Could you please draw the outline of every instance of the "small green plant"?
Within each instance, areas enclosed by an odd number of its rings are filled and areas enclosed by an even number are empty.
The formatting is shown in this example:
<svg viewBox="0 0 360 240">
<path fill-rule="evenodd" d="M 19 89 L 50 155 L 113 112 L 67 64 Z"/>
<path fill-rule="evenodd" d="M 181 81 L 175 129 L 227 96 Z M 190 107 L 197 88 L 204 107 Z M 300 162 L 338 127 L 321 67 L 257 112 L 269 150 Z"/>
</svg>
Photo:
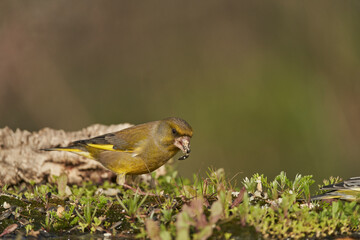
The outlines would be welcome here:
<svg viewBox="0 0 360 240">
<path fill-rule="evenodd" d="M 141 207 L 146 200 L 147 196 L 147 195 L 142 198 L 136 193 L 135 194 L 133 197 L 129 197 L 128 194 L 125 198 L 121 199 L 120 199 L 118 195 L 116 195 L 118 202 L 125 211 L 125 212 L 130 218 L 134 220 L 137 216 Z"/>
<path fill-rule="evenodd" d="M 33 227 L 34 227 L 32 224 L 28 224 L 25 226 L 26 234 L 27 236 L 32 229 L 33 231 Z"/>
<path fill-rule="evenodd" d="M 82 215 L 76 208 L 75 210 L 79 219 L 79 228 L 83 233 L 87 227 L 91 232 L 95 232 L 97 227 L 100 225 L 103 219 L 95 216 L 97 212 L 98 207 L 97 205 L 93 206 L 93 198 L 91 197 L 87 197 L 82 199 L 82 203 L 80 207 L 82 210 Z"/>
<path fill-rule="evenodd" d="M 46 214 L 44 223 L 42 223 L 42 225 L 48 232 L 51 231 L 52 227 L 52 226 L 54 222 L 55 217 L 53 217 L 57 214 L 55 212 L 51 210 L 52 211 L 47 211 Z"/>
</svg>

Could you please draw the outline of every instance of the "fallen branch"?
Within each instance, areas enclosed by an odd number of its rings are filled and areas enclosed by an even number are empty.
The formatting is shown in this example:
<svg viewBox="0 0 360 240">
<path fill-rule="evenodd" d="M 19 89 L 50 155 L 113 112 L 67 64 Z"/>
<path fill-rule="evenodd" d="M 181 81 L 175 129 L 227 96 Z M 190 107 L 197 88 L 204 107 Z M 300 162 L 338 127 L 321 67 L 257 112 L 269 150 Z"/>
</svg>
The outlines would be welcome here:
<svg viewBox="0 0 360 240">
<path fill-rule="evenodd" d="M 32 181 L 36 183 L 46 180 L 52 175 L 60 176 L 61 173 L 66 173 L 68 177 L 68 183 L 73 184 L 80 184 L 81 182 L 91 180 L 95 182 L 101 182 L 106 179 L 115 178 L 115 174 L 103 167 L 100 163 L 74 154 L 62 152 L 48 152 L 42 151 L 39 149 L 57 146 L 65 146 L 71 142 L 76 140 L 94 137 L 103 134 L 120 130 L 132 126 L 129 124 L 122 124 L 106 126 L 105 125 L 95 124 L 81 130 L 73 132 L 66 132 L 62 130 L 57 130 L 45 128 L 37 132 L 31 132 L 24 130 L 18 130 L 14 131 L 7 127 L 0 129 L 0 186 L 5 184 L 12 185 L 21 182 L 28 182 Z"/>
</svg>

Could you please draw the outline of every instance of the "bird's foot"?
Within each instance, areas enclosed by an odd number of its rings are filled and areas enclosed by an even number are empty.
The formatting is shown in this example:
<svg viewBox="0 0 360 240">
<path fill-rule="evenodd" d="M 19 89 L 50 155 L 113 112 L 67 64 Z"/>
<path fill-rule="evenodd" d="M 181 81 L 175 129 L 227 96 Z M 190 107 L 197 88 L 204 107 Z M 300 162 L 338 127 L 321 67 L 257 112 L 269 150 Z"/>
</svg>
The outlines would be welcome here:
<svg viewBox="0 0 360 240">
<path fill-rule="evenodd" d="M 139 187 L 135 188 L 125 183 L 122 184 L 123 187 L 131 190 L 135 192 L 136 194 L 146 196 L 156 196 L 158 195 L 148 192 L 143 192 Z"/>
</svg>

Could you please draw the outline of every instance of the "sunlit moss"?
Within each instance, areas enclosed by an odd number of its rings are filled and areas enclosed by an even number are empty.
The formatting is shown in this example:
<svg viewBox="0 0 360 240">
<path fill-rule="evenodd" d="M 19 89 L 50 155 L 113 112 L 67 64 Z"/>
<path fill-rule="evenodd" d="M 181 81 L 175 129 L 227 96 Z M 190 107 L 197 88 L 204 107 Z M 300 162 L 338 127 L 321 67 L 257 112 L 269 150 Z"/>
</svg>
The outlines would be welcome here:
<svg viewBox="0 0 360 240">
<path fill-rule="evenodd" d="M 166 175 L 157 178 L 155 188 L 142 184 L 144 195 L 108 182 L 100 186 L 85 182 L 82 186 L 68 186 L 71 191 L 64 192 L 65 186 L 60 186 L 58 182 L 18 187 L 3 188 L 0 197 L 0 232 L 12 224 L 18 224 L 17 230 L 9 234 L 35 235 L 44 233 L 57 236 L 89 233 L 93 234 L 110 233 L 114 236 L 160 239 L 205 239 L 210 237 L 228 239 L 235 237 L 296 238 L 347 235 L 360 231 L 360 206 L 355 202 L 310 202 L 309 188 L 313 181 L 311 176 L 297 175 L 294 180 L 288 179 L 283 171 L 271 181 L 259 173 L 243 180 L 243 186 L 237 187 L 228 181 L 223 169 L 209 170 L 206 178 L 194 176 L 193 180 L 177 178 L 177 171 L 169 170 Z"/>
</svg>

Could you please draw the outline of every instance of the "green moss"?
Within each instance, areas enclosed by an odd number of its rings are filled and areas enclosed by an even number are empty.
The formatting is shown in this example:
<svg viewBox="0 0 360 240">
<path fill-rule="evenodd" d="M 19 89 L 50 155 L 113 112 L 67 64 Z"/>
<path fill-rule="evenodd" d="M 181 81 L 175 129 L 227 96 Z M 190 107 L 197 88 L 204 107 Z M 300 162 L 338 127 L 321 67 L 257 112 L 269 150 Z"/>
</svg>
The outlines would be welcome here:
<svg viewBox="0 0 360 240">
<path fill-rule="evenodd" d="M 0 205 L 3 206 L 4 202 L 6 202 L 10 204 L 10 206 L 22 207 L 26 207 L 27 205 L 27 203 L 23 202 L 25 201 L 19 199 L 14 196 L 12 196 L 9 194 L 8 196 L 4 195 L 0 196 Z"/>
<path fill-rule="evenodd" d="M 155 190 L 144 184 L 139 185 L 150 195 L 144 196 L 106 181 L 102 186 L 96 186 L 91 183 L 85 183 L 81 186 L 70 186 L 71 192 L 65 190 L 66 177 L 58 178 L 57 182 L 40 185 L 32 185 L 21 187 L 3 188 L 0 197 L 0 233 L 9 225 L 16 223 L 20 226 L 13 234 L 14 237 L 19 232 L 25 235 L 35 231 L 44 232 L 45 230 L 53 236 L 66 236 L 85 233 L 97 234 L 104 232 L 110 232 L 115 236 L 143 238 L 147 237 L 168 239 L 172 238 L 215 239 L 248 238 L 296 238 L 338 236 L 349 235 L 359 231 L 360 221 L 360 206 L 355 202 L 318 202 L 314 205 L 310 201 L 310 185 L 314 182 L 310 176 L 297 175 L 294 180 L 288 179 L 285 173 L 281 173 L 272 180 L 268 180 L 265 176 L 258 174 L 244 180 L 242 186 L 237 187 L 228 181 L 223 170 L 219 169 L 209 171 L 205 179 L 194 176 L 193 180 L 179 178 L 176 171 L 170 170 L 167 174 L 156 179 Z M 104 190 L 117 194 L 117 196 L 106 196 Z M 58 188 L 62 189 L 60 195 Z"/>
</svg>

